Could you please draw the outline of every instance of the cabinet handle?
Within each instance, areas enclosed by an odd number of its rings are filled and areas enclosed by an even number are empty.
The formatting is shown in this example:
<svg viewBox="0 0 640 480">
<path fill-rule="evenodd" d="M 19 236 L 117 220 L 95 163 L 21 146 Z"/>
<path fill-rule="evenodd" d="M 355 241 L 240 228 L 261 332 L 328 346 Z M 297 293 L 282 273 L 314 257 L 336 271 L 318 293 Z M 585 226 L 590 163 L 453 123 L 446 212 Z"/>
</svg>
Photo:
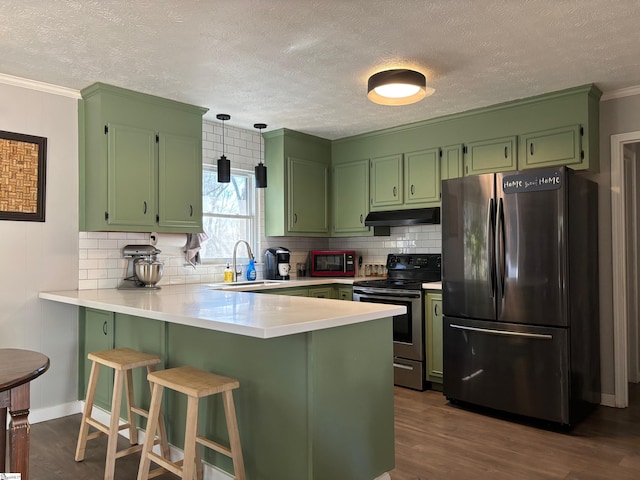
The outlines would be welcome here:
<svg viewBox="0 0 640 480">
<path fill-rule="evenodd" d="M 438 316 L 438 305 L 435 305 L 434 309 L 435 315 L 436 316 Z"/>
<path fill-rule="evenodd" d="M 506 160 L 508 157 L 508 147 L 505 146 L 504 149 L 504 156 Z"/>
<path fill-rule="evenodd" d="M 146 214 L 147 212 L 147 203 L 145 200 L 143 203 L 143 214 Z"/>
<path fill-rule="evenodd" d="M 393 190 L 393 196 L 395 197 L 397 193 L 397 189 L 394 185 Z"/>
<path fill-rule="evenodd" d="M 104 321 L 103 326 L 103 332 L 105 336 L 106 336 L 108 332 L 107 331 L 107 321 Z"/>
<path fill-rule="evenodd" d="M 360 222 L 362 225 L 363 221 L 363 214 L 360 214 Z"/>
<path fill-rule="evenodd" d="M 415 188 L 413 184 L 412 184 L 410 188 L 411 195 L 414 195 L 415 191 Z"/>
<path fill-rule="evenodd" d="M 192 205 L 188 206 L 190 207 L 190 217 L 194 216 L 193 215 L 193 207 Z"/>
<path fill-rule="evenodd" d="M 294 214 L 294 224 L 296 224 L 298 220 L 297 214 L 295 212 Z"/>
<path fill-rule="evenodd" d="M 530 155 L 533 156 L 534 154 L 534 146 L 532 142 L 530 145 Z"/>
</svg>

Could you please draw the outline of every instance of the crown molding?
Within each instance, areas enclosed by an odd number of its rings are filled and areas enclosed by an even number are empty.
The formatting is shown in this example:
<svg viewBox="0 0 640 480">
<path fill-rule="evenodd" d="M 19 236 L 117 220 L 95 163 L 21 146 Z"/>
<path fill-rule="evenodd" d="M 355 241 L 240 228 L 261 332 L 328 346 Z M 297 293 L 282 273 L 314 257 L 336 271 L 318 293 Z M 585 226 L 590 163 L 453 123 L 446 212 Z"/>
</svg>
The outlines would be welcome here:
<svg viewBox="0 0 640 480">
<path fill-rule="evenodd" d="M 10 85 L 43 92 L 77 99 L 81 99 L 80 91 L 72 89 L 38 81 L 9 75 L 0 73 L 0 84 Z"/>
<path fill-rule="evenodd" d="M 640 85 L 638 86 L 628 87 L 626 88 L 604 92 L 600 100 L 601 101 L 605 101 L 613 99 L 620 98 L 637 95 L 640 95 Z"/>
</svg>

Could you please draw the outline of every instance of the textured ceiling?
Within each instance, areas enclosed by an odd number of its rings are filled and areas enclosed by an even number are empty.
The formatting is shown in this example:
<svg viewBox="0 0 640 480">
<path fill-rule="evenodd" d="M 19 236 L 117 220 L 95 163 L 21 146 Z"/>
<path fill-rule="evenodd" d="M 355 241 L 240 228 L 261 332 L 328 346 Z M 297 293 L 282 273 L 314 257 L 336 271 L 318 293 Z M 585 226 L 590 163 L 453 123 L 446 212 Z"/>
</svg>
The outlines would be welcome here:
<svg viewBox="0 0 640 480">
<path fill-rule="evenodd" d="M 0 72 L 79 90 L 99 81 L 207 107 L 212 121 L 217 113 L 231 114 L 230 125 L 251 129 L 254 122 L 268 123 L 268 130 L 284 127 L 334 139 L 593 82 L 605 91 L 640 85 L 640 0 L 428 0 L 198 0 L 4 0 L 0 1 Z M 412 106 L 393 107 L 374 105 L 366 99 L 366 78 L 381 69 L 402 66 L 423 71 L 436 94 Z"/>
</svg>

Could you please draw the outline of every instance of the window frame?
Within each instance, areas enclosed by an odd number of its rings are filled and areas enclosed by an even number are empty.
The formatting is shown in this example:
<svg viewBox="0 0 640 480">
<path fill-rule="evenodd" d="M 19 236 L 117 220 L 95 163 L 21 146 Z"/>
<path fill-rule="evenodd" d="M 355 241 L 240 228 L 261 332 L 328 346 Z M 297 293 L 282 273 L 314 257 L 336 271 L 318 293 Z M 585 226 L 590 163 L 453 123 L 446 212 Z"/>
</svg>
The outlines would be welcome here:
<svg viewBox="0 0 640 480">
<path fill-rule="evenodd" d="M 249 221 L 249 226 L 250 238 L 232 239 L 234 245 L 237 240 L 246 240 L 252 248 L 254 256 L 256 255 L 257 243 L 259 235 L 259 213 L 258 198 L 255 187 L 255 175 L 253 171 L 235 168 L 231 168 L 231 176 L 237 176 L 245 178 L 247 182 L 247 205 L 250 212 L 244 215 L 217 213 L 207 213 L 204 208 L 204 192 L 203 195 L 203 209 L 202 214 L 204 226 L 206 218 L 220 218 L 241 219 Z M 203 264 L 214 265 L 226 264 L 232 262 L 232 257 L 206 257 L 202 256 L 201 260 Z M 203 164 L 203 172 L 217 174 L 217 165 Z M 245 248 L 240 248 L 237 252 L 243 254 L 237 260 L 248 260 Z"/>
</svg>

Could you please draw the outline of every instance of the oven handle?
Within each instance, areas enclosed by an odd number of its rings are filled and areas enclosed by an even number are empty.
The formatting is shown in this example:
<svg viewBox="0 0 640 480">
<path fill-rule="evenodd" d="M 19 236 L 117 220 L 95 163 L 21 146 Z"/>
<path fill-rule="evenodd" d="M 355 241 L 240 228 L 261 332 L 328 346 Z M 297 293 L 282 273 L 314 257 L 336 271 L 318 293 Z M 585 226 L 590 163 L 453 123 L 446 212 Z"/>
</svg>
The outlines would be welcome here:
<svg viewBox="0 0 640 480">
<path fill-rule="evenodd" d="M 365 295 L 369 297 L 376 297 L 399 298 L 421 298 L 421 294 L 420 292 L 404 290 L 394 290 L 393 292 L 385 291 L 381 291 L 372 289 L 354 288 L 353 294 Z"/>
</svg>

